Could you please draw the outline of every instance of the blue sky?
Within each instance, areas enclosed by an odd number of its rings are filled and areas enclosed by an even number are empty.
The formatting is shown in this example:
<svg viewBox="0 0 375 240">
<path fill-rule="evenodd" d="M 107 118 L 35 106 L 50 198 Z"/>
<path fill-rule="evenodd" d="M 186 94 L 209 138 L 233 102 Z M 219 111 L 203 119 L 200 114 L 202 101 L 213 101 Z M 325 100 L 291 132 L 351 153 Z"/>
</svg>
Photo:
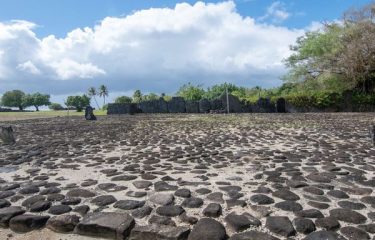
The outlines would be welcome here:
<svg viewBox="0 0 375 240">
<path fill-rule="evenodd" d="M 287 70 L 282 61 L 291 54 L 289 47 L 296 39 L 307 31 L 321 27 L 320 22 L 334 21 L 340 18 L 344 11 L 352 7 L 359 7 L 370 2 L 363 0 L 249 0 L 199 2 L 195 1 L 136 0 L 13 0 L 2 2 L 0 12 L 0 94 L 8 90 L 20 89 L 26 92 L 43 92 L 51 94 L 54 100 L 61 102 L 67 95 L 84 93 L 91 86 L 107 85 L 111 93 L 110 99 L 122 94 L 131 95 L 136 88 L 146 92 L 174 94 L 182 84 L 190 82 L 208 87 L 216 83 L 228 82 L 249 87 L 259 86 L 266 87 L 275 87 L 282 83 L 280 78 Z"/>
<path fill-rule="evenodd" d="M 51 34 L 62 37 L 68 32 L 78 27 L 92 26 L 97 22 L 108 16 L 123 16 L 138 10 L 150 8 L 169 7 L 173 7 L 181 1 L 169 0 L 66 0 L 13 0 L 1 2 L 0 21 L 7 21 L 13 19 L 19 19 L 31 21 L 41 26 L 35 29 L 39 36 L 43 37 Z M 285 9 L 293 15 L 281 24 L 293 28 L 301 28 L 306 26 L 313 21 L 330 21 L 341 17 L 342 13 L 349 8 L 363 5 L 369 2 L 365 0 L 291 0 L 287 1 L 282 1 L 285 5 Z M 243 16 L 260 17 L 264 15 L 267 8 L 275 1 L 271 0 L 235 0 L 238 12 Z M 198 1 L 190 1 L 183 1 L 193 4 Z M 206 2 L 221 2 L 219 1 L 203 1 Z"/>
</svg>

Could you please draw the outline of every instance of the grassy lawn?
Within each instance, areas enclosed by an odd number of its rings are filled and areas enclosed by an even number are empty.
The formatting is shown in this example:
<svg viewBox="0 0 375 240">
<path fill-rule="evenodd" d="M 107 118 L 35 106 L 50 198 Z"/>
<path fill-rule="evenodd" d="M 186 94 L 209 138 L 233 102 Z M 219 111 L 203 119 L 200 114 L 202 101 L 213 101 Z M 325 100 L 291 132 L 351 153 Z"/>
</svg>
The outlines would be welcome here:
<svg viewBox="0 0 375 240">
<path fill-rule="evenodd" d="M 68 111 L 41 111 L 37 112 L 0 112 L 0 121 L 9 121 L 22 120 L 29 119 L 42 118 L 61 117 L 68 116 Z M 69 111 L 69 116 L 84 116 L 84 112 Z M 97 116 L 101 116 L 106 115 L 106 111 L 102 110 L 95 110 L 94 113 Z"/>
</svg>

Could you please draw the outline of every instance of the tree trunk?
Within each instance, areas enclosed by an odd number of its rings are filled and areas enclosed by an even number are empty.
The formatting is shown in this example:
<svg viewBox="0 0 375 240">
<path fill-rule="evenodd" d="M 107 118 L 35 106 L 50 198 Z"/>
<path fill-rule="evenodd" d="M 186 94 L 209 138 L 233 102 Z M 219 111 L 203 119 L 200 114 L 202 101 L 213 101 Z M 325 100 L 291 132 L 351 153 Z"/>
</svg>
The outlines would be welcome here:
<svg viewBox="0 0 375 240">
<path fill-rule="evenodd" d="M 39 111 L 39 107 L 38 106 L 34 106 L 36 109 L 36 111 Z"/>
<path fill-rule="evenodd" d="M 97 101 L 95 96 L 93 96 L 96 104 L 98 108 L 99 111 L 100 108 Z"/>
<path fill-rule="evenodd" d="M 22 111 L 23 111 L 23 107 L 21 106 L 19 106 L 19 110 Z"/>
</svg>

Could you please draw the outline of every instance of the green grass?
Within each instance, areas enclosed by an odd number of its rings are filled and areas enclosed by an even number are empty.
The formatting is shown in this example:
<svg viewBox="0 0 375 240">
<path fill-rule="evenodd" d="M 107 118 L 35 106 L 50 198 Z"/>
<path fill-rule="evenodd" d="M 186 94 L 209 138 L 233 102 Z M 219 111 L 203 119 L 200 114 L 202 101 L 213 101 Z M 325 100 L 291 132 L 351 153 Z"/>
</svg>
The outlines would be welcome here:
<svg viewBox="0 0 375 240">
<path fill-rule="evenodd" d="M 49 111 L 29 112 L 0 112 L 0 121 L 7 121 L 22 120 L 27 119 L 44 118 L 59 117 L 63 117 L 68 116 L 68 111 L 63 110 L 65 111 Z M 84 111 L 82 112 L 73 111 L 69 111 L 69 116 L 84 116 Z M 96 116 L 100 116 L 107 115 L 106 110 L 95 110 L 94 113 Z"/>
</svg>

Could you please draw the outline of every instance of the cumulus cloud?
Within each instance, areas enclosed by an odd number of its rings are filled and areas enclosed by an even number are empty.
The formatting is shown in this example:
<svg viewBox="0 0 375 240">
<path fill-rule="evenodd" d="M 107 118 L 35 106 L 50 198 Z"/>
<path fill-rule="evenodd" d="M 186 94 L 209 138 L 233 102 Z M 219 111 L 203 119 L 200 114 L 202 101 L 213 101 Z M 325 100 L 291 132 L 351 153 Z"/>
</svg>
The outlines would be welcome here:
<svg viewBox="0 0 375 240">
<path fill-rule="evenodd" d="M 279 84 L 278 77 L 286 71 L 281 61 L 290 55 L 289 45 L 294 43 L 297 37 L 303 34 L 304 30 L 293 29 L 261 23 L 250 17 L 244 17 L 237 13 L 235 3 L 231 1 L 213 4 L 198 2 L 193 5 L 181 3 L 172 8 L 156 8 L 137 11 L 124 17 L 107 17 L 93 27 L 72 30 L 63 38 L 58 38 L 52 35 L 39 39 L 34 32 L 35 24 L 24 21 L 0 22 L 0 86 L 7 88 L 16 87 L 22 89 L 43 91 L 55 94 L 84 91 L 90 86 L 105 84 L 113 91 L 127 91 L 131 89 L 170 93 L 176 91 L 177 87 L 186 82 L 201 83 L 206 86 L 225 81 L 248 86 L 260 85 L 265 86 L 273 86 Z M 286 18 L 280 11 L 276 5 L 272 13 L 280 18 Z"/>
<path fill-rule="evenodd" d="M 268 7 L 265 15 L 259 18 L 259 20 L 263 21 L 266 20 L 270 20 L 274 23 L 280 23 L 288 19 L 291 15 L 286 9 L 284 3 L 279 1 L 275 1 L 277 2 L 274 2 Z"/>
</svg>

